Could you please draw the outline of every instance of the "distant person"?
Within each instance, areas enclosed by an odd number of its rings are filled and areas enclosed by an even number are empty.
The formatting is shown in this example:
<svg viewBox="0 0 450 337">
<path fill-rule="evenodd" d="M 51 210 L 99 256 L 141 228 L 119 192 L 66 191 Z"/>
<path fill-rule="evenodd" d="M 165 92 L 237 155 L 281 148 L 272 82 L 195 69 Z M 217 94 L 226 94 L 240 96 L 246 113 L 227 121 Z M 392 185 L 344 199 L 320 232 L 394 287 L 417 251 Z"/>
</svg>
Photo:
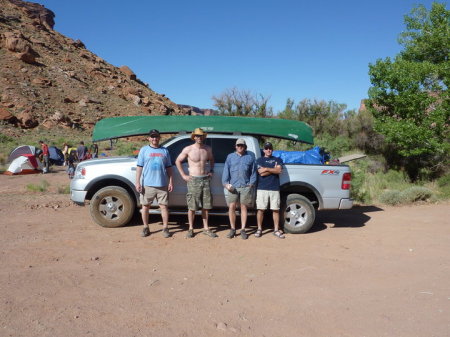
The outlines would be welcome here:
<svg viewBox="0 0 450 337">
<path fill-rule="evenodd" d="M 136 174 L 136 189 L 140 194 L 140 201 L 142 205 L 142 212 L 143 228 L 141 236 L 146 237 L 150 235 L 149 220 L 149 208 L 154 199 L 158 202 L 161 212 L 163 227 L 162 233 L 165 238 L 170 237 L 168 226 L 169 213 L 168 208 L 168 193 L 172 191 L 173 187 L 172 176 L 172 164 L 169 152 L 166 148 L 159 145 L 160 139 L 160 134 L 158 130 L 154 129 L 149 132 L 149 144 L 141 148 L 138 155 Z"/>
<path fill-rule="evenodd" d="M 208 223 L 209 210 L 212 209 L 212 198 L 210 185 L 210 181 L 214 171 L 214 160 L 211 148 L 203 143 L 208 135 L 201 128 L 197 128 L 191 133 L 191 138 L 195 143 L 184 148 L 176 160 L 176 166 L 181 176 L 187 183 L 187 187 L 188 191 L 186 196 L 187 200 L 189 229 L 185 238 L 192 238 L 194 235 L 193 224 L 194 226 L 195 211 L 202 209 L 203 234 L 213 238 L 217 237 L 217 234 L 210 230 Z M 188 162 L 188 168 L 189 174 L 185 173 L 181 164 L 186 158 Z M 209 162 L 209 171 L 206 170 L 206 163 Z"/>
<path fill-rule="evenodd" d="M 63 144 L 63 148 L 62 153 L 64 157 L 64 161 L 63 166 L 67 166 L 68 165 L 69 149 L 70 146 L 65 142 Z"/>
<path fill-rule="evenodd" d="M 272 155 L 273 151 L 273 147 L 270 142 L 266 142 L 263 148 L 264 156 L 257 159 L 256 163 L 259 176 L 258 176 L 256 201 L 257 211 L 257 224 L 258 228 L 254 236 L 258 238 L 262 236 L 262 224 L 264 215 L 264 211 L 268 208 L 272 211 L 274 226 L 274 231 L 273 235 L 281 239 L 285 238 L 284 234 L 279 228 L 280 191 L 280 181 L 279 176 L 282 172 L 282 160 L 279 158 Z"/>
<path fill-rule="evenodd" d="M 94 158 L 98 158 L 98 150 L 99 152 L 98 145 L 96 143 L 92 143 L 91 147 L 90 148 L 91 157 Z"/>
<path fill-rule="evenodd" d="M 68 157 L 68 165 L 67 172 L 70 179 L 73 179 L 75 171 L 75 162 L 77 158 L 76 150 L 72 150 Z"/>
<path fill-rule="evenodd" d="M 88 151 L 87 147 L 85 146 L 83 141 L 80 141 L 79 146 L 77 148 L 77 157 L 79 162 L 80 162 L 86 159 L 86 158 Z"/>
<path fill-rule="evenodd" d="M 247 152 L 247 146 L 245 140 L 241 138 L 236 141 L 236 151 L 227 156 L 224 167 L 222 177 L 222 184 L 227 190 L 225 196 L 229 209 L 230 231 L 227 237 L 232 239 L 236 233 L 236 212 L 237 204 L 240 204 L 241 214 L 241 229 L 240 234 L 242 239 L 247 239 L 248 235 L 246 231 L 247 213 L 247 208 L 252 206 L 254 201 L 254 185 L 256 184 L 257 174 L 254 155 Z"/>
<path fill-rule="evenodd" d="M 39 142 L 41 146 L 42 154 L 42 160 L 44 165 L 43 172 L 44 174 L 49 172 L 49 149 L 47 144 L 42 140 L 39 141 Z"/>
</svg>

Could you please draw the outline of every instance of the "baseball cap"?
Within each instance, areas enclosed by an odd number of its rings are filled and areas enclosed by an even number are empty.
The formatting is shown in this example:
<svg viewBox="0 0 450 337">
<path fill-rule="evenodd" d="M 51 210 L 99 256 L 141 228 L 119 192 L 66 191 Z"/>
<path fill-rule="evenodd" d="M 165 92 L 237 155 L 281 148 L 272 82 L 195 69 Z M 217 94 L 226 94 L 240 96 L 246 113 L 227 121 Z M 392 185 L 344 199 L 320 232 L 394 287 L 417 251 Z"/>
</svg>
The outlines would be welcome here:
<svg viewBox="0 0 450 337">
<path fill-rule="evenodd" d="M 160 134 L 158 130 L 154 129 L 152 129 L 151 131 L 150 129 L 149 136 L 152 137 L 154 136 L 159 137 L 160 135 Z"/>
<path fill-rule="evenodd" d="M 273 147 L 272 143 L 268 142 L 267 141 L 264 145 L 264 149 L 273 149 Z"/>
<path fill-rule="evenodd" d="M 238 140 L 237 138 L 236 145 L 246 145 L 246 141 L 244 139 L 240 138 Z"/>
</svg>

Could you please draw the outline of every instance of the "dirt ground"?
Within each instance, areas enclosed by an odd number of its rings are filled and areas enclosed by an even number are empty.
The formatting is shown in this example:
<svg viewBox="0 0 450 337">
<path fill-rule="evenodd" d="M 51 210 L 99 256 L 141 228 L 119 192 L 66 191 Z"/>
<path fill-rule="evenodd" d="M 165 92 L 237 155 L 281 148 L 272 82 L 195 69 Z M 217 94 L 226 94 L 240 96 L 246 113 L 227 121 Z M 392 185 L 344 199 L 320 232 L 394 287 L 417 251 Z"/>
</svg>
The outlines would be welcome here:
<svg viewBox="0 0 450 337">
<path fill-rule="evenodd" d="M 271 233 L 269 221 L 263 238 L 226 239 L 228 219 L 222 217 L 212 218 L 210 222 L 220 238 L 212 239 L 200 234 L 191 240 L 185 239 L 186 217 L 171 217 L 170 229 L 174 236 L 163 239 L 158 216 L 151 216 L 151 237 L 140 238 L 140 222 L 137 215 L 130 226 L 116 229 L 101 228 L 90 219 L 88 207 L 81 207 L 71 204 L 68 194 L 59 194 L 56 190 L 70 183 L 62 169 L 47 175 L 11 176 L 0 175 L 0 262 L 0 336 L 274 336 L 338 337 L 343 336 L 379 337 L 450 336 L 450 204 L 382 208 L 372 207 L 357 207 L 352 210 L 319 212 L 313 231 L 303 235 L 288 235 L 285 240 L 276 239 Z M 37 184 L 44 179 L 50 183 L 49 192 L 29 192 L 25 186 L 30 183 Z M 250 218 L 251 231 L 255 230 L 255 218 Z M 199 221 L 196 230 L 201 231 Z"/>
</svg>

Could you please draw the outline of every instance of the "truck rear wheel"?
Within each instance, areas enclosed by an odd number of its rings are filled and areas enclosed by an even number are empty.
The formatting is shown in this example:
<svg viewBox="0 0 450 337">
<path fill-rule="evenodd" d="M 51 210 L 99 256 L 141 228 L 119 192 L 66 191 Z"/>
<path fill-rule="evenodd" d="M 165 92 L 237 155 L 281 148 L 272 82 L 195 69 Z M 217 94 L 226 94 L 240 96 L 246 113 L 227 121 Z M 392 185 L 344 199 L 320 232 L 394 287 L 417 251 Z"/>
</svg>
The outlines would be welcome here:
<svg viewBox="0 0 450 337">
<path fill-rule="evenodd" d="M 301 195 L 297 194 L 291 194 L 287 196 L 287 197 L 283 207 L 281 215 L 284 222 L 284 230 L 289 233 L 299 234 L 308 232 L 314 223 L 315 219 L 315 210 L 313 206 L 309 200 L 305 197 Z"/>
<path fill-rule="evenodd" d="M 97 191 L 92 198 L 90 204 L 90 212 L 94 221 L 101 226 L 110 228 L 119 227 L 127 224 L 131 219 L 134 213 L 135 208 L 135 204 L 134 200 L 124 188 L 117 186 L 108 186 Z"/>
</svg>

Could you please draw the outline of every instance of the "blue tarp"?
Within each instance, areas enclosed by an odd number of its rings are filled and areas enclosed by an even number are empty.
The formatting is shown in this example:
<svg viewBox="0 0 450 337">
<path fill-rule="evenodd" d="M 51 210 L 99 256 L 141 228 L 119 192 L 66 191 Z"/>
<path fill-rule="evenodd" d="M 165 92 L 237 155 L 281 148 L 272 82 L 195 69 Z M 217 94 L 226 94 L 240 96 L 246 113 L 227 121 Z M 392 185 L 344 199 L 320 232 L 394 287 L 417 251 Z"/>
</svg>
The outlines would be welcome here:
<svg viewBox="0 0 450 337">
<path fill-rule="evenodd" d="M 307 151 L 280 151 L 282 150 L 273 151 L 273 156 L 280 157 L 284 164 L 323 164 L 329 160 L 330 158 L 329 154 L 325 152 L 323 148 L 317 146 Z"/>
<path fill-rule="evenodd" d="M 63 155 L 61 150 L 56 147 L 53 146 L 49 146 L 49 156 L 50 162 L 54 165 L 63 165 L 64 161 L 64 155 Z"/>
</svg>

